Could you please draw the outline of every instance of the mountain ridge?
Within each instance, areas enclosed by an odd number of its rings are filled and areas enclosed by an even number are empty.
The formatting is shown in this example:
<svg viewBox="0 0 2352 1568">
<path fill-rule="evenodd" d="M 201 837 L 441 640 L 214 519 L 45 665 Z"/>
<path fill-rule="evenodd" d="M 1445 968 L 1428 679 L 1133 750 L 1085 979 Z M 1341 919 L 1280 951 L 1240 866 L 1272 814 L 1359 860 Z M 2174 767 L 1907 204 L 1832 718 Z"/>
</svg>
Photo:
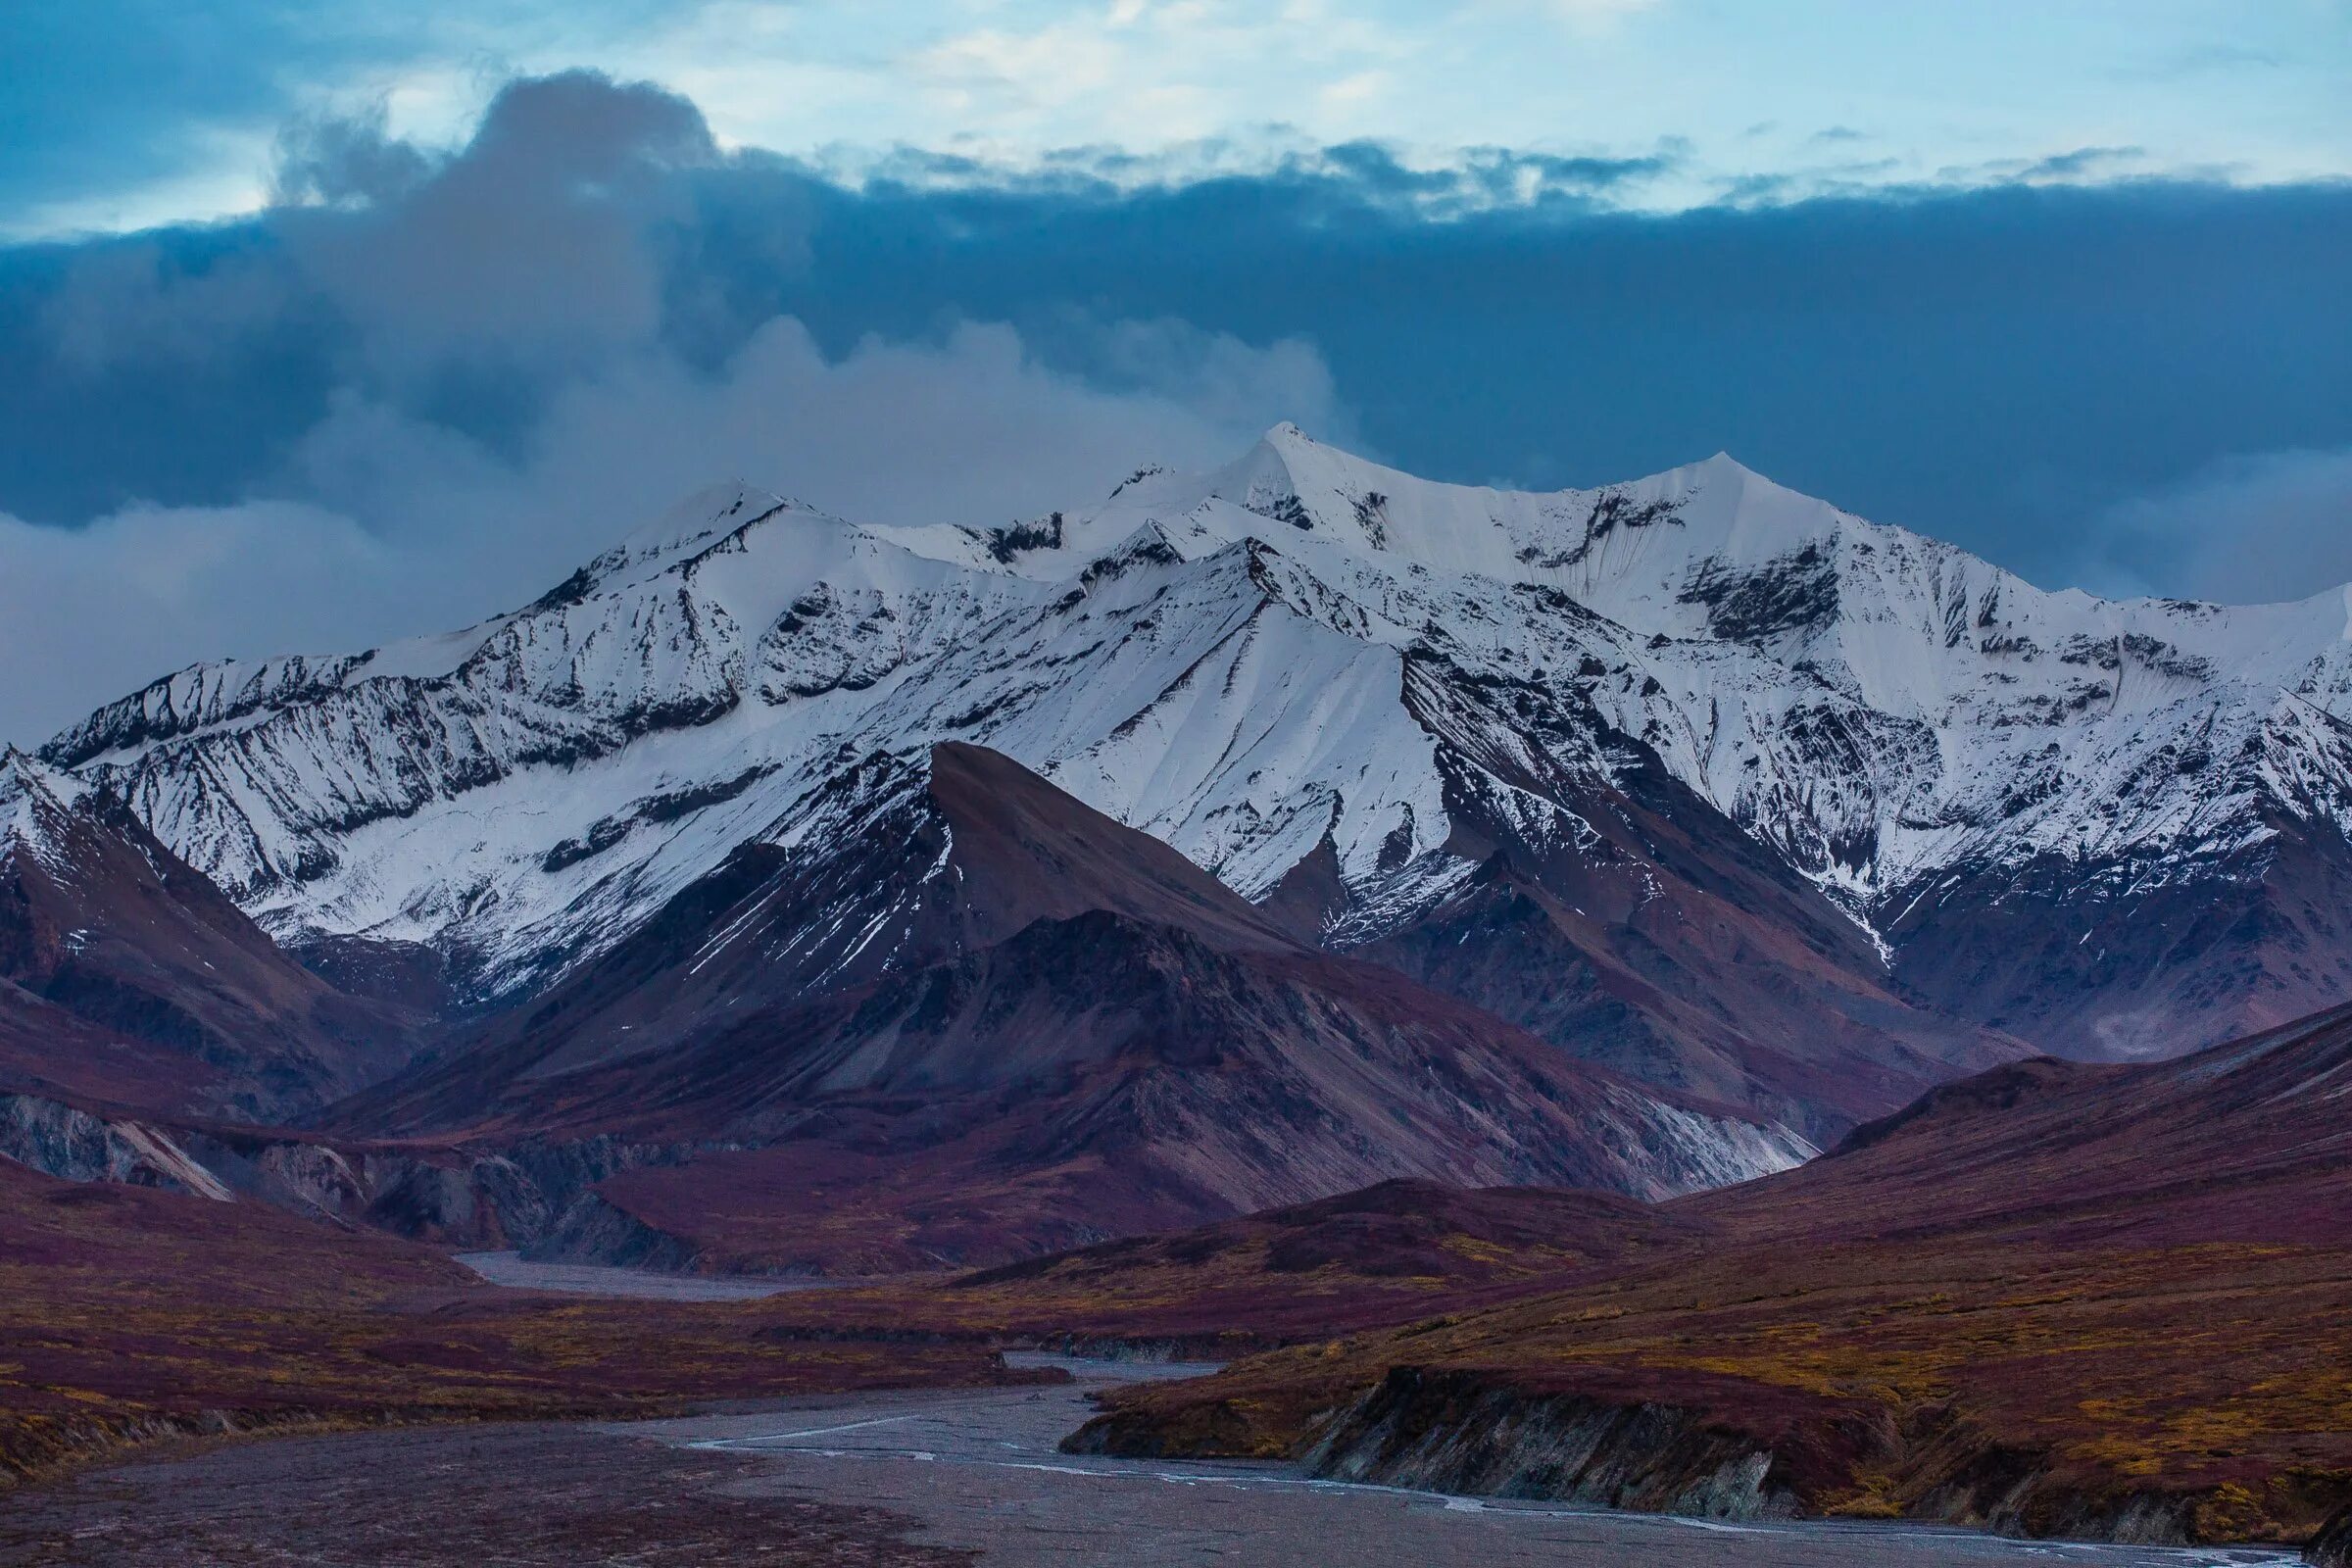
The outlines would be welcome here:
<svg viewBox="0 0 2352 1568">
<path fill-rule="evenodd" d="M 1635 969 L 1675 1004 L 1633 1001 L 1648 1059 L 1687 1049 L 1699 960 L 1680 948 L 1701 906 L 1655 874 L 1655 826 L 1611 826 L 1634 781 L 1699 841 L 1754 845 L 1762 923 L 1796 935 L 1823 997 L 1865 996 L 1899 1080 L 1800 1124 L 1828 1137 L 2022 1037 L 2078 1055 L 2160 1054 L 2313 1010 L 2352 986 L 2352 948 L 2327 912 L 2352 886 L 2352 624 L 2343 596 L 2238 609 L 2046 593 L 1954 549 L 1796 495 L 1721 456 L 1626 484 L 1536 495 L 1420 482 L 1282 427 L 1212 474 L 1141 473 L 1097 507 L 995 528 L 859 526 L 738 484 L 691 498 L 532 605 L 465 632 L 358 655 L 194 667 L 107 707 L 43 753 L 120 799 L 283 939 L 381 940 L 433 949 L 474 1005 L 534 996 L 612 946 L 746 843 L 797 853 L 810 826 L 792 814 L 852 758 L 968 740 L 1007 755 L 1345 949 L 1377 945 L 1469 900 L 1494 823 L 1544 863 L 1593 846 L 1633 908 L 1665 898 Z M 2149 933 L 2198 910 L 2206 917 L 2180 944 Z M 1705 958 L 1744 974 L 1754 939 Z M 1778 1034 L 1731 1054 L 1787 1050 Z M 1984 1032 L 1966 1045 L 1937 1014 Z"/>
<path fill-rule="evenodd" d="M 495 1014 L 405 1073 L 329 1109 L 327 1132 L 354 1143 L 599 1147 L 632 1152 L 574 1200 L 537 1247 L 553 1256 L 655 1255 L 707 1268 L 869 1273 L 1007 1260 L 1051 1248 L 1316 1199 L 1394 1175 L 1477 1184 L 1528 1179 L 1660 1197 L 1784 1168 L 1814 1152 L 1806 1142 L 1696 1095 L 1656 1089 L 1569 1057 L 1495 1016 L 1391 970 L 1306 946 L 1159 841 L 1099 814 L 999 753 L 942 742 L 923 773 L 877 793 L 866 776 L 897 764 L 871 758 L 848 770 L 843 801 L 887 803 L 837 823 L 808 857 L 744 853 L 529 1008 Z"/>
</svg>

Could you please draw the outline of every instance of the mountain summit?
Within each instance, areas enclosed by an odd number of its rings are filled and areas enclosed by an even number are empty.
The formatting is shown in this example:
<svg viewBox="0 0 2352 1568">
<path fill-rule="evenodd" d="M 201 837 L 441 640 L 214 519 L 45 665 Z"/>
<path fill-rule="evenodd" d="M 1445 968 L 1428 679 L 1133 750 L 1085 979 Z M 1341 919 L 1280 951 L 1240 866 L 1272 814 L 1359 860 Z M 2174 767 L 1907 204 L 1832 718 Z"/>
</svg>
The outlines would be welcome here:
<svg viewBox="0 0 2352 1568">
<path fill-rule="evenodd" d="M 193 666 L 101 710 L 42 750 L 46 764 L 116 800 L 278 937 L 426 945 L 475 1004 L 535 995 L 612 951 L 745 848 L 812 856 L 883 758 L 918 772 L 938 742 L 984 745 L 1188 858 L 1303 940 L 1384 961 L 1620 1071 L 1749 1107 L 1819 1143 L 1945 1077 L 2036 1048 L 2116 1057 L 2180 1051 L 2311 1011 L 2352 990 L 2352 943 L 2334 917 L 2352 893 L 2352 622 L 2342 591 L 2293 605 L 2233 608 L 2044 592 L 1958 550 L 1787 490 L 1722 457 L 1616 486 L 1535 494 L 1427 482 L 1279 426 L 1227 467 L 1192 476 L 1145 469 L 1096 506 L 999 527 L 864 527 L 737 485 L 700 494 L 525 608 L 464 632 L 358 654 Z"/>
</svg>

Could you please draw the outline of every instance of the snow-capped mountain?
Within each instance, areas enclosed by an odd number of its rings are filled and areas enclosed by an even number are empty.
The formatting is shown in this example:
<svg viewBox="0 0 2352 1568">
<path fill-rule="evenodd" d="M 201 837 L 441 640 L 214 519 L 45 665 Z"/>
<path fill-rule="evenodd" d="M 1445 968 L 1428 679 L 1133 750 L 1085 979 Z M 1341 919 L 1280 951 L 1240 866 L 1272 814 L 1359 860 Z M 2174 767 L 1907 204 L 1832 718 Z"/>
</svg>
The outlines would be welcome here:
<svg viewBox="0 0 2352 1568">
<path fill-rule="evenodd" d="M 196 665 L 101 710 L 43 749 L 46 761 L 114 796 L 284 941 L 355 936 L 436 948 L 476 1003 L 530 994 L 619 942 L 748 842 L 811 856 L 858 806 L 849 780 L 878 756 L 913 765 L 940 740 L 993 747 L 1342 948 L 1421 947 L 1415 972 L 1490 1004 L 1480 981 L 1435 963 L 1429 939 L 1502 874 L 1541 906 L 1584 1001 L 1520 996 L 1505 1012 L 1572 1046 L 1599 1009 L 1648 1020 L 1629 1066 L 1708 1030 L 1786 1059 L 1814 1013 L 1834 1018 L 1847 1054 L 1778 1068 L 1772 1096 L 1852 1076 L 1882 1047 L 1915 1056 L 1838 1120 L 1986 1054 L 1918 1003 L 2059 1049 L 2119 1054 L 2184 1049 L 2327 1004 L 2352 988 L 2352 942 L 2330 915 L 2352 884 L 2352 591 L 2282 606 L 2232 608 L 2043 592 L 1962 552 L 1788 491 L 1721 457 L 1621 486 L 1536 495 L 1426 482 L 1279 427 L 1231 466 L 1203 476 L 1144 471 L 1096 507 L 999 529 L 864 527 L 737 485 L 697 495 L 524 609 L 463 632 L 360 654 Z M 1715 994 L 1730 976 L 1796 1007 L 1761 1039 Z M 865 962 L 886 962 L 896 935 L 884 908 L 856 936 Z"/>
<path fill-rule="evenodd" d="M 1597 1187 L 1657 1199 L 1782 1170 L 1814 1152 L 1805 1140 L 1721 1105 L 1567 1059 L 1548 1043 L 1376 964 L 1319 952 L 1158 841 L 1098 813 L 999 753 L 944 742 L 916 768 L 887 759 L 849 774 L 823 841 L 801 853 L 754 843 L 528 1004 L 470 1020 L 430 1056 L 330 1111 L 329 1137 L 486 1149 L 584 1149 L 599 1181 L 527 1241 L 561 1255 L 604 1258 L 635 1252 L 712 1265 L 867 1272 L 989 1261 L 1348 1191 L 1388 1177 Z"/>
</svg>

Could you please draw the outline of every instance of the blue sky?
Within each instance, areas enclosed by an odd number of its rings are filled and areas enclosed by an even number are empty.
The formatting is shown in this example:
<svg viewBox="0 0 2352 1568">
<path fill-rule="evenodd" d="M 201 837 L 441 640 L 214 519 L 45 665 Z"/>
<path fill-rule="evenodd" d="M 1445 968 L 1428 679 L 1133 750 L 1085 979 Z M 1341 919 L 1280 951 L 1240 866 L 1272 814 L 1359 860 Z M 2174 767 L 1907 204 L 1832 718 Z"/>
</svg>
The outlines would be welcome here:
<svg viewBox="0 0 2352 1568">
<path fill-rule="evenodd" d="M 2352 4 L 1754 5 L 1667 0 L 1466 0 L 1462 5 L 874 3 L 318 6 L 32 0 L 1 13 L 0 131 L 0 739 L 33 740 L 135 683 L 201 657 L 346 647 L 458 623 L 530 597 L 679 492 L 735 474 L 862 516 L 988 521 L 1083 501 L 1142 462 L 1214 463 L 1281 417 L 1434 477 L 1545 486 L 1606 482 L 1726 450 L 1788 484 L 1958 542 L 2047 584 L 2248 600 L 2302 595 L 2352 573 Z"/>
<path fill-rule="evenodd" d="M 391 133 L 430 145 L 457 145 L 506 78 L 582 67 L 662 83 L 697 102 L 722 147 L 757 146 L 857 170 L 902 146 L 1033 169 L 1071 149 L 1113 148 L 1173 168 L 1250 168 L 1293 148 L 1377 137 L 1412 161 L 1444 162 L 1468 145 L 1616 159 L 1677 149 L 1675 168 L 1624 196 L 1631 205 L 1671 208 L 1769 191 L 2042 176 L 2184 173 L 2253 182 L 2303 179 L 2352 171 L 2352 9 L 2338 0 L 1995 0 L 1893 6 L 1851 0 L 1482 0 L 1343 5 L 1336 0 L 1104 0 L 1084 6 L 1020 0 L 611 0 L 299 5 L 286 0 L 26 0 L 0 10 L 0 56 L 21 64 L 0 79 L 0 230 L 21 237 L 246 213 L 268 200 L 272 144 L 289 119 L 383 107 Z"/>
</svg>

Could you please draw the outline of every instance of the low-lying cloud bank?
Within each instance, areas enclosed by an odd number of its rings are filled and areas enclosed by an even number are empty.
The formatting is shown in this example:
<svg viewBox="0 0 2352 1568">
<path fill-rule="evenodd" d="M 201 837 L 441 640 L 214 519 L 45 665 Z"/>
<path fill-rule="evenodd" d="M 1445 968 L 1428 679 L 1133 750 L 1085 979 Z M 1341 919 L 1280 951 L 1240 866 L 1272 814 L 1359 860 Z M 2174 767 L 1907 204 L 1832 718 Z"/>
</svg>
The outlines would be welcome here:
<svg viewBox="0 0 2352 1568">
<path fill-rule="evenodd" d="M 1056 501 L 1103 494 L 1147 453 L 1197 466 L 1222 461 L 1286 410 L 1304 407 L 1341 425 L 1320 363 L 1295 344 L 1260 350 L 1160 324 L 1125 323 L 1122 336 L 1152 341 L 1168 365 L 1149 387 L 1109 392 L 1042 367 L 1005 325 L 962 325 L 936 346 L 872 343 L 831 361 L 797 320 L 779 317 L 760 328 L 715 375 L 694 372 L 663 353 L 635 353 L 555 392 L 509 450 L 376 401 L 341 398 L 258 485 L 280 494 L 216 507 L 126 505 L 74 529 L 0 520 L 0 735 L 24 743 L 48 735 L 100 702 L 198 658 L 350 649 L 472 621 L 532 598 L 618 536 L 715 476 L 741 476 L 866 520 L 1002 520 L 1041 514 Z"/>
<path fill-rule="evenodd" d="M 2090 529 L 2109 554 L 2114 592 L 2163 593 L 2184 579 L 2197 595 L 2227 603 L 2302 599 L 2352 582 L 2352 447 L 2331 451 L 2289 451 L 2231 457 L 2212 463 L 2186 481 L 2116 505 Z"/>
<path fill-rule="evenodd" d="M 349 647 L 465 621 L 527 598 L 681 492 L 737 475 L 858 517 L 996 521 L 1088 499 L 1141 463 L 1211 464 L 1282 417 L 1438 476 L 1548 485 L 1625 477 L 1726 448 L 1789 483 L 1956 540 L 2048 582 L 2239 598 L 2280 597 L 2352 567 L 2352 316 L 2326 264 L 2352 251 L 2352 190 L 2135 184 L 1904 195 L 1642 219 L 1606 212 L 1606 190 L 1643 167 L 1481 154 L 1452 172 L 1405 172 L 1377 147 L 1335 148 L 1268 173 L 1150 185 L 1071 168 L 1007 186 L 909 154 L 896 177 L 849 189 L 767 154 L 720 151 L 690 102 L 584 73 L 511 84 L 457 154 L 420 152 L 363 121 L 297 124 L 282 140 L 271 210 L 220 226 L 0 252 L 0 737 L 30 741 L 138 682 L 201 656 Z"/>
<path fill-rule="evenodd" d="M 693 251 L 711 244 L 738 268 L 795 268 L 804 230 L 790 199 L 714 216 L 699 209 L 694 177 L 760 176 L 717 153 L 691 105 L 659 91 L 577 75 L 511 87 L 465 151 L 442 164 L 350 123 L 305 126 L 288 139 L 277 181 L 286 204 L 252 223 L 18 254 L 0 291 L 21 309 L 0 330 L 43 363 L 45 387 L 16 384 L 0 502 L 0 737 L 32 741 L 118 693 L 202 656 L 343 649 L 471 620 L 524 601 L 685 492 L 738 476 L 862 519 L 1004 521 L 1105 491 L 1142 461 L 1220 463 L 1277 418 L 1353 433 L 1315 350 L 1281 336 L 1257 344 L 1171 319 L 1100 319 L 1072 310 L 1054 322 L 1060 362 L 1040 358 L 1011 324 L 942 318 L 932 330 L 825 347 L 790 313 L 737 308 Z"/>
</svg>

